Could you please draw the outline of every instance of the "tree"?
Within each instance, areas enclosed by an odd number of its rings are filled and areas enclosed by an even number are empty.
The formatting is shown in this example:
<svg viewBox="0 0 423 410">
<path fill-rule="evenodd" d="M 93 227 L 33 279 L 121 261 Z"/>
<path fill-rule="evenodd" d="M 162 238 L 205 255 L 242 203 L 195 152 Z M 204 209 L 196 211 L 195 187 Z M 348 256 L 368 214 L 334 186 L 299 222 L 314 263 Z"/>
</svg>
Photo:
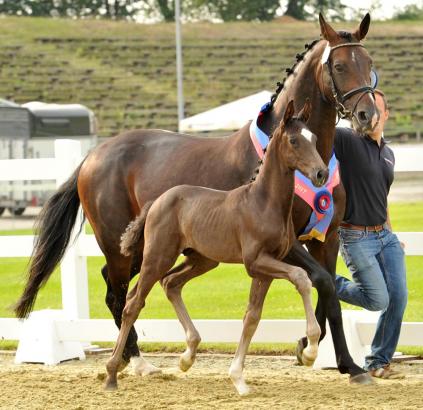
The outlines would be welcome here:
<svg viewBox="0 0 423 410">
<path fill-rule="evenodd" d="M 175 4 L 174 0 L 156 0 L 157 5 L 159 9 L 160 13 L 165 21 L 169 22 L 170 21 L 174 21 L 175 19 Z"/>
<path fill-rule="evenodd" d="M 138 10 L 137 4 L 141 1 L 133 0 L 36 0 L 4 0 L 0 4 L 0 13 L 4 14 L 17 15 L 35 16 L 39 17 L 44 16 L 71 17 L 85 17 L 90 16 L 111 18 L 115 19 L 124 18 L 133 18 Z"/>
<path fill-rule="evenodd" d="M 313 5 L 314 9 L 313 17 L 317 17 L 318 13 L 321 12 L 326 16 L 332 20 L 345 20 L 345 12 L 346 6 L 339 0 L 315 0 Z"/>
<path fill-rule="evenodd" d="M 419 7 L 418 5 L 412 4 L 406 6 L 402 9 L 398 11 L 394 14 L 393 19 L 400 20 L 423 20 L 423 7 Z"/>
<path fill-rule="evenodd" d="M 319 12 L 321 12 L 330 19 L 335 20 L 343 20 L 346 7 L 340 0 L 288 0 L 288 3 L 285 15 L 301 20 L 316 19 Z"/>
<path fill-rule="evenodd" d="M 303 0 L 290 0 L 288 1 L 287 10 L 285 11 L 285 15 L 292 17 L 299 20 L 304 20 L 308 17 L 308 13 L 306 12 L 304 8 L 306 4 L 310 2 L 311 1 Z"/>
<path fill-rule="evenodd" d="M 255 20 L 264 21 L 271 20 L 274 18 L 276 11 L 279 7 L 279 0 L 211 0 L 202 2 L 209 7 L 210 12 L 213 12 L 224 21 L 228 21 L 245 20 L 250 21 Z"/>
</svg>

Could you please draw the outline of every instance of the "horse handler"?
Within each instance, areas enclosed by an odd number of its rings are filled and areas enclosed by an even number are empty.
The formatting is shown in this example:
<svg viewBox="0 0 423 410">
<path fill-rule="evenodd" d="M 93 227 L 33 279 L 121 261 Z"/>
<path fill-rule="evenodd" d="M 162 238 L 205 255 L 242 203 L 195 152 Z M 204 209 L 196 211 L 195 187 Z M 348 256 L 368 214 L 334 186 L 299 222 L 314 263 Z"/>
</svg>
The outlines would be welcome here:
<svg viewBox="0 0 423 410">
<path fill-rule="evenodd" d="M 390 363 L 398 343 L 403 316 L 407 302 L 406 272 L 403 245 L 392 232 L 387 205 L 387 197 L 394 178 L 394 167 L 395 159 L 392 150 L 387 146 L 383 136 L 384 125 L 389 115 L 386 97 L 380 90 L 375 90 L 376 105 L 380 114 L 379 122 L 371 133 L 360 135 L 352 129 L 338 128 L 335 137 L 335 152 L 340 164 L 341 179 L 346 191 L 346 209 L 344 219 L 339 228 L 340 248 L 342 256 L 352 275 L 352 281 L 337 274 L 336 281 L 337 294 L 342 301 L 373 311 L 382 311 L 378 321 L 375 335 L 371 347 L 371 354 L 365 358 L 365 367 L 373 377 L 384 378 L 404 378 L 403 374 L 390 368 Z"/>
</svg>

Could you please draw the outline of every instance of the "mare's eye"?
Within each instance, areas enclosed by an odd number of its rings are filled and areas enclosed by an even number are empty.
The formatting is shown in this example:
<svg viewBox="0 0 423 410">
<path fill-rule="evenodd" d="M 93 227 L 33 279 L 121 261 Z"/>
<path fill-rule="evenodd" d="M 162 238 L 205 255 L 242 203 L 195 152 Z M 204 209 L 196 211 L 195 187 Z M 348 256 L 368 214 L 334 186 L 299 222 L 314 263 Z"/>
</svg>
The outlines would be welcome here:
<svg viewBox="0 0 423 410">
<path fill-rule="evenodd" d="M 296 136 L 292 136 L 290 137 L 289 138 L 289 143 L 294 146 L 297 146 L 298 144 Z"/>
</svg>

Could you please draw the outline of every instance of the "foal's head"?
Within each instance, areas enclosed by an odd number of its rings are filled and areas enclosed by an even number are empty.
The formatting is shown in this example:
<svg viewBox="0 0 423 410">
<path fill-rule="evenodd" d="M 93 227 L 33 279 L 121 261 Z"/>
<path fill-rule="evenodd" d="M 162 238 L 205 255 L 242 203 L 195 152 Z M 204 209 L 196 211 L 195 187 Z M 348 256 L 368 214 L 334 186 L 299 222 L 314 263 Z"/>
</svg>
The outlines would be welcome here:
<svg viewBox="0 0 423 410">
<path fill-rule="evenodd" d="M 294 103 L 292 99 L 288 104 L 283 119 L 278 127 L 275 131 L 273 138 L 280 139 L 279 150 L 280 159 L 286 166 L 292 170 L 298 170 L 311 180 L 315 186 L 322 186 L 327 180 L 329 173 L 327 168 L 316 149 L 316 136 L 307 128 L 306 124 L 310 116 L 311 110 L 311 104 L 308 99 L 304 106 L 296 117 L 295 115 Z"/>
<path fill-rule="evenodd" d="M 354 32 L 335 31 L 320 14 L 319 19 L 322 38 L 327 41 L 321 57 L 321 79 L 320 89 L 326 99 L 335 103 L 339 115 L 351 118 L 356 129 L 361 132 L 368 132 L 377 124 L 378 112 L 375 103 L 373 91 L 377 83 L 377 75 L 372 69 L 372 60 L 361 42 L 367 34 L 370 24 L 370 15 L 366 14 L 359 26 Z"/>
</svg>

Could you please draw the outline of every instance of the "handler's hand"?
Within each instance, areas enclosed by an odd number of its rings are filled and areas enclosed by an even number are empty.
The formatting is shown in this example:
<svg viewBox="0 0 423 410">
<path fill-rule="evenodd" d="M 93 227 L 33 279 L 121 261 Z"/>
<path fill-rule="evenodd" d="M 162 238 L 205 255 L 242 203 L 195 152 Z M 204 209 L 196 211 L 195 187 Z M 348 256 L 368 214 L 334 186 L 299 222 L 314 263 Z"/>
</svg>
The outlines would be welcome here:
<svg viewBox="0 0 423 410">
<path fill-rule="evenodd" d="M 400 245 L 402 249 L 405 249 L 405 243 L 400 241 Z"/>
</svg>

